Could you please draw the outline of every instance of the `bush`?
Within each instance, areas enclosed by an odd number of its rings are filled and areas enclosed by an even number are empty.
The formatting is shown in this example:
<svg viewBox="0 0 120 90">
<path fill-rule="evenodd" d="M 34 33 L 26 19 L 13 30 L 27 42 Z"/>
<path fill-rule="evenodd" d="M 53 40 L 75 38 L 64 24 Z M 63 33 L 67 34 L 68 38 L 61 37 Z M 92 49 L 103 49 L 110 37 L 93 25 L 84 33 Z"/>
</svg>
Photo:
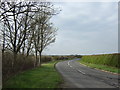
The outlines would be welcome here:
<svg viewBox="0 0 120 90">
<path fill-rule="evenodd" d="M 2 72 L 3 76 L 2 74 L 3 78 L 3 83 L 5 81 L 10 77 L 22 71 L 34 68 L 34 63 L 35 57 L 33 56 L 26 57 L 25 55 L 19 54 L 18 54 L 15 62 L 14 63 L 14 68 L 12 68 L 13 53 L 9 52 L 5 52 L 4 55 L 4 59 L 2 59 Z"/>
<path fill-rule="evenodd" d="M 52 61 L 52 57 L 50 56 L 42 56 L 42 63 Z"/>
<path fill-rule="evenodd" d="M 51 59 L 56 60 L 65 60 L 77 58 L 81 58 L 83 56 L 79 55 L 67 55 L 63 56 L 55 55 L 51 57 L 53 58 Z"/>
</svg>

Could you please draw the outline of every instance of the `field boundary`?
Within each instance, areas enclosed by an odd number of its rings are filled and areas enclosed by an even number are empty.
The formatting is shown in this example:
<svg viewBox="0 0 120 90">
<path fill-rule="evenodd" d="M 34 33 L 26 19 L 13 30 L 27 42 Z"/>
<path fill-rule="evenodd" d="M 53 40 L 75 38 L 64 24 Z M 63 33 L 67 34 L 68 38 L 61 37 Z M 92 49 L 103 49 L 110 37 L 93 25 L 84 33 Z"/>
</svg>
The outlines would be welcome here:
<svg viewBox="0 0 120 90">
<path fill-rule="evenodd" d="M 93 69 L 99 70 L 103 72 L 111 73 L 112 74 L 116 75 L 120 75 L 119 73 L 116 73 L 108 71 L 101 69 L 89 66 L 90 65 L 86 65 L 80 62 L 78 62 L 82 65 Z"/>
</svg>

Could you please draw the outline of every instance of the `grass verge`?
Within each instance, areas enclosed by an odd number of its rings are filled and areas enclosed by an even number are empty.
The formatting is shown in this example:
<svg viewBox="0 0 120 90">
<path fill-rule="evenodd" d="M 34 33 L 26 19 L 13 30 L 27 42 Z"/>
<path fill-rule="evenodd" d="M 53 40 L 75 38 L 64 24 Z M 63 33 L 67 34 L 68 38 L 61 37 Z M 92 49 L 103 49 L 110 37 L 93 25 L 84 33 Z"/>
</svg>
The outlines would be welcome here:
<svg viewBox="0 0 120 90">
<path fill-rule="evenodd" d="M 114 73 L 120 74 L 120 69 L 116 68 L 117 67 L 112 67 L 105 65 L 101 65 L 97 64 L 87 63 L 81 60 L 78 61 L 78 62 L 87 66 L 92 67 L 90 68 L 95 68 L 106 71 Z"/>
<path fill-rule="evenodd" d="M 43 64 L 41 65 L 43 66 L 30 70 L 26 71 L 22 73 L 18 74 L 15 76 L 11 78 L 7 81 L 3 87 L 4 88 L 57 88 L 59 87 L 59 83 L 63 82 L 62 81 L 61 77 L 60 76 L 56 71 L 54 67 L 55 63 L 59 62 L 57 61 L 51 61 L 51 62 Z"/>
</svg>

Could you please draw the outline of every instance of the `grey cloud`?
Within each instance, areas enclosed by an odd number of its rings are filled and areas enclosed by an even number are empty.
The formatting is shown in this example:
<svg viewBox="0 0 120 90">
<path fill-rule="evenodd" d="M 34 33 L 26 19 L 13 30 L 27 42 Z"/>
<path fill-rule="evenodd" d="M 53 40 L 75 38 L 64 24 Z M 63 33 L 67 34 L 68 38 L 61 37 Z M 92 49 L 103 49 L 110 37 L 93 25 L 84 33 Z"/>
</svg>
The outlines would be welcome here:
<svg viewBox="0 0 120 90">
<path fill-rule="evenodd" d="M 117 52 L 118 50 L 118 39 L 117 32 L 118 34 L 117 25 L 118 18 L 117 16 L 118 12 L 117 11 L 117 3 L 95 3 L 96 2 L 90 3 L 69 3 L 71 2 L 63 4 L 64 3 L 58 4 L 58 6 L 60 5 L 62 7 L 63 11 L 58 15 L 53 18 L 52 19 L 52 20 L 57 27 L 59 28 L 57 38 L 55 43 L 48 47 L 44 53 L 47 54 L 87 54 L 104 53 Z"/>
</svg>

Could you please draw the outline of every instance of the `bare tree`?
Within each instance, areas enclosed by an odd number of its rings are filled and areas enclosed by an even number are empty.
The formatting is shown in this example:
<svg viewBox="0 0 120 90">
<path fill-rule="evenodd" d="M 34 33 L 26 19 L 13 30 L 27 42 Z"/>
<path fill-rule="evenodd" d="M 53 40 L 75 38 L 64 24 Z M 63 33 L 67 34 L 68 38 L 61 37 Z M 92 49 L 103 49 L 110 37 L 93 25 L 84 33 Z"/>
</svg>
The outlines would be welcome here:
<svg viewBox="0 0 120 90">
<path fill-rule="evenodd" d="M 36 54 L 36 57 L 39 52 L 39 60 L 37 65 L 40 66 L 41 64 L 41 56 L 42 52 L 47 46 L 55 41 L 56 29 L 54 28 L 53 27 L 52 23 L 50 23 L 50 18 L 54 15 L 56 15 L 55 11 L 52 9 L 50 8 L 52 7 L 47 8 L 49 7 L 44 8 L 41 7 L 41 10 L 43 10 L 43 12 L 38 14 L 37 16 L 36 14 L 35 24 L 36 22 L 34 29 L 35 27 L 35 33 L 34 42 Z M 45 7 L 47 5 L 48 7 L 47 3 L 44 3 L 43 6 Z M 37 60 L 37 57 L 36 58 Z"/>
<path fill-rule="evenodd" d="M 48 23 L 48 24 L 43 25 L 41 29 L 40 36 L 41 40 L 40 38 L 40 44 L 38 45 L 39 59 L 38 66 L 42 65 L 41 64 L 41 56 L 42 52 L 46 47 L 52 43 L 56 42 L 55 41 L 55 37 L 57 29 L 52 26 L 52 23 Z"/>
<path fill-rule="evenodd" d="M 32 8 L 35 8 L 36 3 L 28 2 L 1 2 L 0 4 L 1 4 L 0 8 L 1 12 L 0 19 L 3 20 L 4 25 L 5 23 L 6 31 L 7 33 L 3 36 L 7 38 L 6 41 L 7 39 L 6 43 L 7 41 L 6 46 L 6 48 L 10 50 L 14 53 L 14 60 L 12 62 L 12 68 L 14 65 L 14 61 L 15 63 L 17 53 L 19 52 L 26 39 L 27 33 L 29 29 L 29 20 L 31 20 L 27 18 L 32 16 L 31 12 L 34 12 L 38 12 L 33 10 L 33 11 L 32 10 Z"/>
</svg>

